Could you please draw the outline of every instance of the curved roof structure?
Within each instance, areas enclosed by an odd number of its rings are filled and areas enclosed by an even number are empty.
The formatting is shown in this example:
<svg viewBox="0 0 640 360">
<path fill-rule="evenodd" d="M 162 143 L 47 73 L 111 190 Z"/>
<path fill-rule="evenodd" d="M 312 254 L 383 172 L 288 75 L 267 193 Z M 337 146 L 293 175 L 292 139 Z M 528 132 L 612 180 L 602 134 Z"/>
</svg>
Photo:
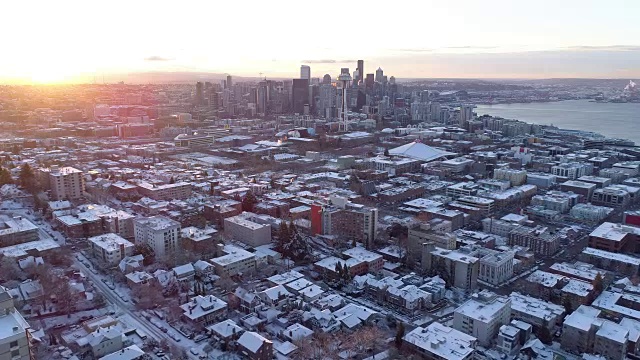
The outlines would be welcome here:
<svg viewBox="0 0 640 360">
<path fill-rule="evenodd" d="M 455 153 L 452 153 L 435 148 L 424 144 L 418 141 L 415 141 L 389 150 L 390 155 L 398 156 L 426 162 L 432 161 L 443 157 L 455 155 Z"/>
</svg>

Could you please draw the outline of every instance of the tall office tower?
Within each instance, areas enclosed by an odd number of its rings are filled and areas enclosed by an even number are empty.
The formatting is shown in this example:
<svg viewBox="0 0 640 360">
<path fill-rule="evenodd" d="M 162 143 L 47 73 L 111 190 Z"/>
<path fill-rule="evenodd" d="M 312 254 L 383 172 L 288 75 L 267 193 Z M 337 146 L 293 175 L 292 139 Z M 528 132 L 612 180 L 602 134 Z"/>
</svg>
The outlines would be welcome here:
<svg viewBox="0 0 640 360">
<path fill-rule="evenodd" d="M 227 75 L 226 80 L 226 88 L 231 89 L 232 89 L 232 77 L 231 75 Z"/>
<path fill-rule="evenodd" d="M 292 109 L 294 113 L 303 114 L 304 112 L 304 105 L 308 104 L 309 98 L 309 79 L 293 79 L 292 94 Z"/>
<path fill-rule="evenodd" d="M 258 86 L 256 93 L 256 108 L 258 113 L 262 113 L 267 114 L 267 105 L 269 98 L 269 87 L 267 81 L 261 81 Z"/>
<path fill-rule="evenodd" d="M 199 106 L 203 105 L 204 101 L 204 94 L 203 83 L 201 82 L 197 82 L 196 85 L 196 90 L 194 102 L 195 106 Z"/>
<path fill-rule="evenodd" d="M 332 80 L 330 75 L 329 74 L 325 74 L 323 78 L 322 84 L 331 84 L 331 80 Z"/>
<path fill-rule="evenodd" d="M 300 79 L 305 79 L 310 81 L 311 77 L 311 73 L 310 66 L 306 65 L 301 65 L 300 70 Z"/>
<path fill-rule="evenodd" d="M 440 122 L 441 120 L 441 108 L 440 103 L 436 102 L 430 102 L 429 105 L 429 111 L 428 109 L 429 116 L 429 120 L 432 121 Z"/>
<path fill-rule="evenodd" d="M 379 67 L 376 71 L 375 77 L 375 81 L 381 83 L 383 82 L 384 75 L 383 70 Z"/>
<path fill-rule="evenodd" d="M 389 83 L 393 85 L 394 84 L 396 83 L 396 80 L 394 76 L 391 76 L 389 79 Z"/>
<path fill-rule="evenodd" d="M 339 129 L 343 131 L 348 131 L 348 116 L 347 112 L 349 107 L 347 95 L 347 90 L 352 80 L 348 68 L 342 68 L 341 73 L 338 78 L 338 82 L 341 87 L 342 95 L 341 93 L 341 98 L 340 115 L 341 121 L 339 125 Z"/>
<path fill-rule="evenodd" d="M 368 91 L 371 91 L 374 87 L 374 82 L 375 84 L 374 78 L 374 74 L 367 74 L 365 80 L 365 86 Z"/>
<path fill-rule="evenodd" d="M 209 95 L 209 107 L 215 110 L 218 110 L 219 106 L 220 98 L 220 93 L 216 91 L 212 91 Z"/>
<path fill-rule="evenodd" d="M 308 101 L 309 107 L 309 114 L 315 114 L 317 110 L 316 106 L 319 99 L 319 86 L 317 85 L 309 85 L 309 97 Z"/>
<path fill-rule="evenodd" d="M 357 69 L 359 77 L 356 79 L 357 83 L 362 82 L 364 82 L 364 75 L 365 77 L 364 68 L 364 60 L 358 60 L 357 63 Z"/>
<path fill-rule="evenodd" d="M 462 128 L 466 128 L 469 120 L 473 119 L 473 110 L 474 106 L 472 105 L 464 104 L 460 106 L 459 124 Z"/>
<path fill-rule="evenodd" d="M 429 97 L 430 95 L 428 90 L 424 90 L 420 92 L 420 102 L 426 103 L 429 102 Z"/>
<path fill-rule="evenodd" d="M 325 118 L 332 118 L 335 116 L 336 96 L 336 88 L 330 83 L 324 83 L 320 86 L 319 93 L 319 101 L 318 105 L 317 114 Z M 325 75 L 325 79 L 326 77 L 329 75 Z"/>
</svg>

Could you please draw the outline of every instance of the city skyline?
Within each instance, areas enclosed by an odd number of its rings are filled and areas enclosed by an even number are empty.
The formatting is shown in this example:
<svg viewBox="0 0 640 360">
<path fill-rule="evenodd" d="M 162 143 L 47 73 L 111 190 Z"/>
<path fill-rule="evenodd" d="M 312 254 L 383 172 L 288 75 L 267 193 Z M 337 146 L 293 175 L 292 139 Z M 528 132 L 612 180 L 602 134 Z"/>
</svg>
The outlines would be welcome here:
<svg viewBox="0 0 640 360">
<path fill-rule="evenodd" d="M 334 0 L 323 3 L 323 9 L 310 8 L 288 0 L 272 3 L 214 4 L 195 1 L 174 7 L 143 1 L 132 3 L 116 2 L 104 7 L 73 1 L 52 4 L 47 2 L 29 1 L 8 4 L 7 13 L 30 15 L 27 22 L 20 16 L 9 17 L 0 27 L 6 33 L 19 32 L 17 36 L 7 37 L 5 46 L 12 50 L 0 59 L 0 83 L 34 83 L 91 82 L 96 77 L 115 76 L 126 80 L 127 73 L 178 72 L 227 73 L 248 77 L 296 77 L 302 64 L 311 65 L 312 77 L 322 77 L 326 72 L 335 77 L 341 67 L 356 68 L 356 59 L 366 59 L 369 71 L 379 66 L 400 78 L 539 78 L 562 77 L 607 78 L 639 78 L 640 70 L 635 64 L 640 63 L 640 26 L 633 16 L 640 8 L 638 3 L 613 1 L 605 5 L 594 1 L 538 2 L 534 5 L 495 0 L 488 4 L 462 0 L 452 4 L 424 2 L 389 8 L 376 3 L 367 3 L 355 18 L 349 8 L 344 9 L 344 18 L 354 17 L 352 26 L 335 26 L 336 13 L 345 5 Z M 295 30 L 298 21 L 304 21 L 305 27 Z M 315 15 L 321 9 L 331 16 Z M 34 6 L 40 11 L 29 13 Z"/>
</svg>

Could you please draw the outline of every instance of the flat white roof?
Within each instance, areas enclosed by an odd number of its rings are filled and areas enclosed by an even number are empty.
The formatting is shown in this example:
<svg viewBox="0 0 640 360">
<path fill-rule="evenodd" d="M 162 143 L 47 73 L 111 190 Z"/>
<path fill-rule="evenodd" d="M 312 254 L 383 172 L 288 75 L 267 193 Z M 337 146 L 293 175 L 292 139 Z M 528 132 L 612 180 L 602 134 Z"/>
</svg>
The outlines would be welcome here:
<svg viewBox="0 0 640 360">
<path fill-rule="evenodd" d="M 590 236 L 597 237 L 609 240 L 616 241 L 620 241 L 629 234 L 633 234 L 640 235 L 640 229 L 632 226 L 617 224 L 608 222 L 604 222 L 593 231 L 591 232 Z"/>
<path fill-rule="evenodd" d="M 467 359 L 474 351 L 477 339 L 471 336 L 437 322 L 434 322 L 425 328 L 421 327 L 417 327 L 413 330 L 405 335 L 403 339 L 407 342 L 413 344 L 427 352 L 431 353 L 442 359 L 457 360 Z"/>
</svg>

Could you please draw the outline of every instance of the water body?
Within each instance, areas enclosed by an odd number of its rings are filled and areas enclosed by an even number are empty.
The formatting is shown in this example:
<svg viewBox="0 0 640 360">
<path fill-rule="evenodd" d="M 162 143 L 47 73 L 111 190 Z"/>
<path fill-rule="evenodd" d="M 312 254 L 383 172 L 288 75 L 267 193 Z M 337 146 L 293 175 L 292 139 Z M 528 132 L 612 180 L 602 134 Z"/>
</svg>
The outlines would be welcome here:
<svg viewBox="0 0 640 360">
<path fill-rule="evenodd" d="M 640 145 L 640 103 L 597 103 L 586 100 L 570 100 L 561 102 L 539 103 L 523 103 L 488 105 L 478 105 L 476 111 L 478 115 L 486 114 L 510 119 L 514 119 L 536 124 L 556 126 L 560 128 L 595 132 L 611 138 L 620 138 L 634 141 L 636 145 Z"/>
</svg>

